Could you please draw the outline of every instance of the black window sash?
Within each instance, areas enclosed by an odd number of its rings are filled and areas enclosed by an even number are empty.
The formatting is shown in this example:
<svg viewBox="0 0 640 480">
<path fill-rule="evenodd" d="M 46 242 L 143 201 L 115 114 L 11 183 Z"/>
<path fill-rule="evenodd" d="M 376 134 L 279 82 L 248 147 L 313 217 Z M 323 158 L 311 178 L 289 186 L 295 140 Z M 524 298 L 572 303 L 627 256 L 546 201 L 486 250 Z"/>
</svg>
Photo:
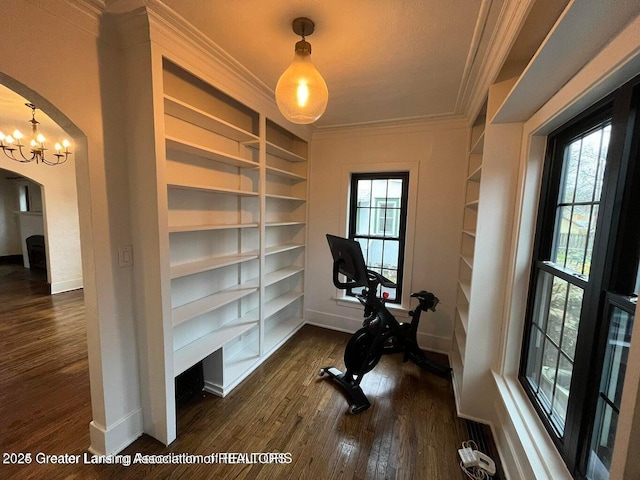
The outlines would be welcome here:
<svg viewBox="0 0 640 480">
<path fill-rule="evenodd" d="M 349 228 L 348 237 L 353 240 L 363 239 L 370 240 L 389 240 L 398 241 L 398 257 L 397 286 L 395 290 L 395 297 L 390 297 L 386 300 L 390 303 L 401 303 L 402 295 L 402 288 L 404 268 L 404 255 L 406 239 L 406 230 L 408 195 L 409 172 L 376 172 L 374 173 L 352 173 L 351 177 L 349 215 Z M 400 203 L 399 236 L 375 235 L 366 235 L 358 234 L 356 229 L 358 200 L 357 197 L 357 186 L 359 180 L 391 180 L 398 179 L 403 181 Z M 353 296 L 355 292 L 351 289 L 347 289 L 345 294 Z M 372 204 L 370 208 L 376 208 Z"/>
</svg>

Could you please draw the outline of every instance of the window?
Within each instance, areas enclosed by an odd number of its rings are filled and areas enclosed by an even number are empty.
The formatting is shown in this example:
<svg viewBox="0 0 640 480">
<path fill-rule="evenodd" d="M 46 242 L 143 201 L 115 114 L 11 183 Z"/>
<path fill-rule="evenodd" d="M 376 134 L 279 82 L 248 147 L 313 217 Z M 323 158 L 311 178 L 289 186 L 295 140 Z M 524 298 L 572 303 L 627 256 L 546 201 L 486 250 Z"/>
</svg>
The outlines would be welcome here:
<svg viewBox="0 0 640 480">
<path fill-rule="evenodd" d="M 594 428 L 588 458 L 587 474 L 589 479 L 609 479 L 608 472 L 610 468 L 621 398 L 633 324 L 633 309 L 623 296 L 610 295 L 607 300 L 609 328 L 600 385 L 598 393 L 595 417 L 593 424 Z"/>
<path fill-rule="evenodd" d="M 530 320 L 531 333 L 526 374 L 531 390 L 548 420 L 558 435 L 562 436 L 564 432 L 582 305 L 591 267 L 592 253 L 602 189 L 602 180 L 611 128 L 610 120 L 606 119 L 577 136 L 566 140 L 558 139 L 561 168 L 556 168 L 559 175 L 559 193 L 549 199 L 549 203 L 554 203 L 552 215 L 553 224 L 549 226 L 548 234 L 551 240 L 551 255 L 543 255 L 538 264 L 538 278 L 533 313 Z"/>
<path fill-rule="evenodd" d="M 402 279 L 406 226 L 409 172 L 400 172 L 384 173 L 353 173 L 351 177 L 351 190 L 349 216 L 349 238 L 359 242 L 368 268 L 381 274 L 396 283 L 397 287 L 393 289 L 381 287 L 380 294 L 387 293 L 389 302 L 401 303 Z M 347 294 L 354 294 L 350 289 Z"/>
<path fill-rule="evenodd" d="M 638 288 L 640 244 L 640 211 L 636 208 L 640 199 L 640 168 L 637 164 L 640 136 L 635 113 L 640 103 L 637 90 L 632 82 L 550 136 L 541 191 L 520 375 L 521 382 L 574 478 L 599 480 L 608 478 L 610 463 Z"/>
</svg>

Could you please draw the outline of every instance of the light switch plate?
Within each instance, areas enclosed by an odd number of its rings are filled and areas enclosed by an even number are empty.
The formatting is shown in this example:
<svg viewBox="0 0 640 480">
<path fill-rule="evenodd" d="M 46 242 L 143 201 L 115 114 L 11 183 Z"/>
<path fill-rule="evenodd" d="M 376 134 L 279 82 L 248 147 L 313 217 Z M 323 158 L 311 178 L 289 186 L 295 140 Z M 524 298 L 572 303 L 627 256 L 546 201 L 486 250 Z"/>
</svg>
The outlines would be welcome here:
<svg viewBox="0 0 640 480">
<path fill-rule="evenodd" d="M 120 247 L 118 257 L 120 267 L 124 267 L 133 265 L 133 260 L 132 245 Z"/>
</svg>

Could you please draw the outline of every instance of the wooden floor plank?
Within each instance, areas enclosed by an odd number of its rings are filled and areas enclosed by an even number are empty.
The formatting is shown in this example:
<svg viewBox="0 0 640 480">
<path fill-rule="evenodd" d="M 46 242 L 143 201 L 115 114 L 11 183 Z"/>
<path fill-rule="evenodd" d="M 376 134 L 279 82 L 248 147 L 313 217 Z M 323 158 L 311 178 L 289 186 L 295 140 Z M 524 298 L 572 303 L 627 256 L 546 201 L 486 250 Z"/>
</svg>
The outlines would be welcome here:
<svg viewBox="0 0 640 480">
<path fill-rule="evenodd" d="M 211 454 L 223 452 L 291 454 L 291 463 L 144 465 L 44 465 L 0 466 L 0 478 L 111 478 L 121 480 L 145 478 L 180 479 L 236 478 L 241 479 L 465 479 L 458 464 L 457 449 L 467 434 L 464 422 L 456 417 L 451 384 L 409 363 L 402 363 L 400 356 L 385 356 L 361 383 L 373 406 L 359 415 L 350 415 L 344 394 L 326 377 L 318 377 L 319 368 L 333 364 L 341 368 L 343 351 L 350 335 L 307 325 L 224 399 L 202 392 L 178 411 L 178 439 L 167 447 L 144 435 L 121 453 L 125 455 Z M 88 425 L 91 420 L 83 299 L 81 290 L 51 297 L 33 275 L 15 268 L 0 265 L 0 451 L 83 455 L 89 445 Z"/>
</svg>

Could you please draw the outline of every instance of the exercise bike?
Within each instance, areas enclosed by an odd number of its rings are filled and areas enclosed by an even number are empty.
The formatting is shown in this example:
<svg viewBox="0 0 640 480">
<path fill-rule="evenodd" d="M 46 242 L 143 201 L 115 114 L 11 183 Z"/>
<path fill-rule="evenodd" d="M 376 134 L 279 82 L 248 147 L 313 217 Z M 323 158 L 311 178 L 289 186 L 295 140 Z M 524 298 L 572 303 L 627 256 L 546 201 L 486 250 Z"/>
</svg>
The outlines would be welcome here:
<svg viewBox="0 0 640 480">
<path fill-rule="evenodd" d="M 340 289 L 347 289 L 363 287 L 361 293 L 355 295 L 364 307 L 364 316 L 363 327 L 355 332 L 345 348 L 344 361 L 346 369 L 344 373 L 334 366 L 323 367 L 319 372 L 320 377 L 326 375 L 344 389 L 350 404 L 350 413 L 357 414 L 372 406 L 360 386 L 363 376 L 374 368 L 383 355 L 398 353 L 403 353 L 403 362 L 410 360 L 420 367 L 446 379 L 450 378 L 451 369 L 426 357 L 418 345 L 416 335 L 422 311 L 434 310 L 439 301 L 435 295 L 424 290 L 410 295 L 418 300 L 418 306 L 408 314 L 412 317 L 411 323 L 399 323 L 385 305 L 386 298 L 378 296 L 378 287 L 395 288 L 395 283 L 375 271 L 367 269 L 360 245 L 355 241 L 327 234 L 327 238 L 333 259 L 333 284 Z M 347 281 L 340 281 L 339 275 L 343 275 Z"/>
</svg>

